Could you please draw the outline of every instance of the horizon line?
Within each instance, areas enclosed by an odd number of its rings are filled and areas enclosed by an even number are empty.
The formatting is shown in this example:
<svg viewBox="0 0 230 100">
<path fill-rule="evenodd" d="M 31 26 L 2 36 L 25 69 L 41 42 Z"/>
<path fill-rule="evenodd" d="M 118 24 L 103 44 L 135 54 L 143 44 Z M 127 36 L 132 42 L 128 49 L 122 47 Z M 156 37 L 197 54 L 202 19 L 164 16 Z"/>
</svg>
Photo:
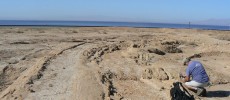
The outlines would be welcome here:
<svg viewBox="0 0 230 100">
<path fill-rule="evenodd" d="M 199 24 L 195 23 L 197 24 L 192 24 L 192 21 L 187 22 L 187 24 L 184 22 L 180 22 L 176 23 L 175 21 L 175 23 L 171 22 L 167 23 L 168 22 L 152 22 L 148 21 L 150 22 L 144 21 L 109 21 L 103 20 L 105 21 L 101 20 L 102 21 L 96 20 L 4 20 L 0 19 L 0 21 L 49 21 L 53 22 L 57 21 L 64 22 L 72 22 L 70 21 L 75 22 L 108 22 L 123 23 L 145 23 L 149 24 L 147 23 L 151 24 L 149 23 L 162 24 L 176 24 L 187 25 L 191 24 L 189 25 L 200 25 L 215 26 L 230 26 L 230 24 L 228 25 L 220 25 L 206 24 Z"/>
</svg>

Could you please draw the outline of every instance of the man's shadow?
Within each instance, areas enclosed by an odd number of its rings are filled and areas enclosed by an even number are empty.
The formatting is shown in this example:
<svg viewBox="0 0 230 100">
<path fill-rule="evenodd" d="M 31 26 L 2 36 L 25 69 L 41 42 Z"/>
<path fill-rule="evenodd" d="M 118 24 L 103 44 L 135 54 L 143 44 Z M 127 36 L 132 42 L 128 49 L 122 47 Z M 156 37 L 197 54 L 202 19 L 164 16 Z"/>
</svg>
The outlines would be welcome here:
<svg viewBox="0 0 230 100">
<path fill-rule="evenodd" d="M 214 97 L 229 97 L 230 95 L 230 91 L 224 91 L 218 90 L 220 91 L 207 91 L 207 97 L 211 97 L 209 98 Z"/>
</svg>

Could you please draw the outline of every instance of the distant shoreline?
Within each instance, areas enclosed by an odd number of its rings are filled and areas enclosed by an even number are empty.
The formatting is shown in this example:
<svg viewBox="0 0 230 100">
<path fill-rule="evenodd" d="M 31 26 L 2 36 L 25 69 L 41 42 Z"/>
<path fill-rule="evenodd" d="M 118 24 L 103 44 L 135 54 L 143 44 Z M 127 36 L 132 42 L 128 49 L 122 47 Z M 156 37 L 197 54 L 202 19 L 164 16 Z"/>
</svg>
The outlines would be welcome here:
<svg viewBox="0 0 230 100">
<path fill-rule="evenodd" d="M 224 30 L 214 29 L 208 29 L 194 28 L 171 28 L 157 27 L 138 27 L 124 26 L 79 26 L 65 25 L 0 25 L 0 29 L 2 27 L 48 27 L 46 28 L 50 27 L 48 28 L 57 27 L 67 27 L 65 28 L 71 27 L 69 28 L 76 27 L 90 27 L 94 28 L 95 27 L 99 27 L 103 28 L 104 27 L 109 28 L 107 27 L 116 28 L 148 28 L 152 29 L 150 28 L 155 29 L 184 29 L 199 30 L 209 30 L 224 31 L 230 31 L 229 29 Z"/>
<path fill-rule="evenodd" d="M 0 26 L 22 26 L 47 27 L 125 27 L 142 28 L 164 28 L 181 29 L 194 29 L 211 30 L 230 30 L 230 26 L 223 26 L 205 25 L 200 25 L 188 24 L 184 24 L 160 23 L 154 23 L 130 22 L 116 22 L 92 21 L 26 21 L 4 20 L 0 20 Z"/>
</svg>

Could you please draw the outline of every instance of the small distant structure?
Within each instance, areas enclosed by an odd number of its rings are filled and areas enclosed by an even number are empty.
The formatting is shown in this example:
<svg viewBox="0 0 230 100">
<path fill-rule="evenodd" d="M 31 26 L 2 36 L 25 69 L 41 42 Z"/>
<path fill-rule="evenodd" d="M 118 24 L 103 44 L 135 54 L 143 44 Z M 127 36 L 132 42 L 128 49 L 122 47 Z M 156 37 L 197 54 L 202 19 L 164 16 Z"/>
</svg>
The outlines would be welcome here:
<svg viewBox="0 0 230 100">
<path fill-rule="evenodd" d="M 189 29 L 191 29 L 191 22 L 189 22 Z"/>
<path fill-rule="evenodd" d="M 230 29 L 230 23 L 229 25 L 229 31 Z"/>
</svg>

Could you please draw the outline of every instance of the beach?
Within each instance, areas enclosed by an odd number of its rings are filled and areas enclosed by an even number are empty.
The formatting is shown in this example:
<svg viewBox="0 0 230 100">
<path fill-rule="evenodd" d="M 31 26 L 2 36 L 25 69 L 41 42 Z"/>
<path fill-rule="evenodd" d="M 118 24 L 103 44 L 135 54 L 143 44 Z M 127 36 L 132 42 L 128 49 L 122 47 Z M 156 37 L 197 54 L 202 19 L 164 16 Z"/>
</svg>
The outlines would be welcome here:
<svg viewBox="0 0 230 100">
<path fill-rule="evenodd" d="M 212 30 L 186 29 L 152 28 L 111 27 L 34 27 L 30 26 L 26 27 L 21 26 L 7 27 L 2 26 L 0 29 L 0 100 L 10 100 L 15 99 L 22 100 L 48 100 L 52 99 L 57 100 L 170 100 L 170 92 L 173 82 L 180 81 L 179 76 L 180 71 L 185 73 L 186 66 L 183 66 L 182 59 L 195 55 L 194 60 L 200 61 L 204 66 L 208 74 L 212 85 L 206 88 L 208 92 L 206 97 L 199 97 L 194 94 L 196 99 L 209 100 L 230 100 L 230 31 Z"/>
</svg>

